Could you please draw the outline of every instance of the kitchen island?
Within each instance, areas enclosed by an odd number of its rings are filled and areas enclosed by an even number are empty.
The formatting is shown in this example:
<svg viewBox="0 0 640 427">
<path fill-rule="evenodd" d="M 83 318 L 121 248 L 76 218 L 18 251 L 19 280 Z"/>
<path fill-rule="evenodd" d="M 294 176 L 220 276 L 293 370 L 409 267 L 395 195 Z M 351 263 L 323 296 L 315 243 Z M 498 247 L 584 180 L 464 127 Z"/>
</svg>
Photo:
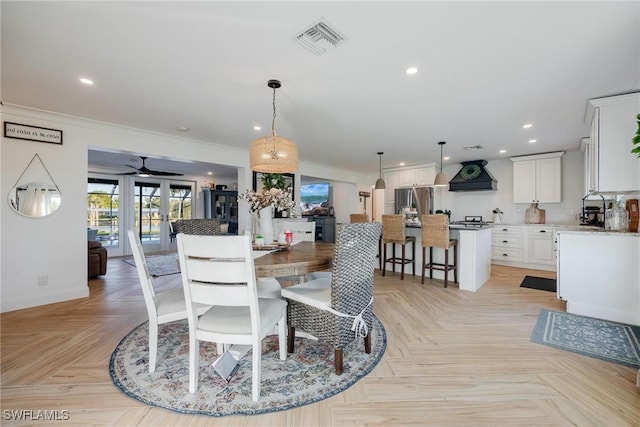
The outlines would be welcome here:
<svg viewBox="0 0 640 427">
<path fill-rule="evenodd" d="M 566 312 L 634 325 L 640 325 L 640 251 L 640 233 L 597 231 L 582 231 L 560 230 L 557 234 L 557 297 L 567 302 Z"/>
<path fill-rule="evenodd" d="M 488 281 L 491 271 L 491 225 L 471 226 L 460 226 L 451 224 L 450 229 L 450 238 L 458 240 L 458 274 L 459 290 L 476 291 Z M 421 232 L 420 226 L 412 225 L 406 227 L 406 235 L 416 237 L 416 252 L 415 256 L 416 276 L 420 276 L 424 263 L 422 257 Z M 434 249 L 434 262 L 444 262 L 444 249 Z M 443 271 L 434 270 L 434 278 L 443 280 L 445 275 Z M 410 272 L 411 266 L 405 266 L 405 273 Z M 449 272 L 450 284 L 452 280 L 452 272 Z M 407 245 L 408 251 L 410 253 L 410 245 Z M 392 268 L 389 263 L 387 269 Z M 449 255 L 453 254 L 452 248 Z"/>
</svg>

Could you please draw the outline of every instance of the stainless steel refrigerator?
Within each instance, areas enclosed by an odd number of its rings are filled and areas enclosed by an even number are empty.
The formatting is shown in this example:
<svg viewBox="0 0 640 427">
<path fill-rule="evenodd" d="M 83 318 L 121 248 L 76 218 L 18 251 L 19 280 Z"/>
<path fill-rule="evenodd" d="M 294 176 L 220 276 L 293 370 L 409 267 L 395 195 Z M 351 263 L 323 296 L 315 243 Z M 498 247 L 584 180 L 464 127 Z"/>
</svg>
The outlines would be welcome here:
<svg viewBox="0 0 640 427">
<path fill-rule="evenodd" d="M 410 188 L 403 188 L 395 189 L 395 203 L 394 212 L 397 214 L 402 214 L 405 207 L 410 209 L 415 208 L 418 215 L 427 214 L 433 214 L 433 187 L 412 187 Z"/>
</svg>

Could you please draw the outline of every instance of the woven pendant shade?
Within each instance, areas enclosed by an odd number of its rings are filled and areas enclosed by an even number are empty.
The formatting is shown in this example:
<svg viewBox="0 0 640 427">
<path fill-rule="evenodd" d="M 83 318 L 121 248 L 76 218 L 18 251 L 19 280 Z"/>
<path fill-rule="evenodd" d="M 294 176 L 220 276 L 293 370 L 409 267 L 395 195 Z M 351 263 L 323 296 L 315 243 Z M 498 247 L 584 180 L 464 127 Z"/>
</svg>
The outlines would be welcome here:
<svg viewBox="0 0 640 427">
<path fill-rule="evenodd" d="M 298 171 L 298 161 L 299 159 L 297 146 L 294 142 L 284 137 L 275 135 L 270 135 L 258 138 L 250 145 L 250 168 L 254 171 L 264 173 L 292 173 Z"/>
<path fill-rule="evenodd" d="M 273 106 L 272 135 L 260 137 L 253 142 L 250 147 L 250 167 L 252 171 L 264 173 L 293 173 L 297 171 L 299 158 L 297 146 L 294 142 L 284 137 L 277 135 L 275 130 L 276 108 L 276 89 L 281 88 L 281 82 L 277 80 L 268 80 L 267 86 L 273 89 Z"/>
</svg>

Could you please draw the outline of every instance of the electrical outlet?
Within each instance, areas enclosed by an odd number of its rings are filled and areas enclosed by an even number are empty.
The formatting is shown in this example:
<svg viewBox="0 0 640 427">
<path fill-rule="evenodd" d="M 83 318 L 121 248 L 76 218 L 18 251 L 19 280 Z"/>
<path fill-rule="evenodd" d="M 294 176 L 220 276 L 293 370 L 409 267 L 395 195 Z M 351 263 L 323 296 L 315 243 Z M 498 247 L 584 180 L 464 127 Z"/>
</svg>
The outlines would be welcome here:
<svg viewBox="0 0 640 427">
<path fill-rule="evenodd" d="M 46 275 L 39 275 L 38 278 L 38 285 L 40 286 L 44 286 L 48 285 L 48 276 Z"/>
</svg>

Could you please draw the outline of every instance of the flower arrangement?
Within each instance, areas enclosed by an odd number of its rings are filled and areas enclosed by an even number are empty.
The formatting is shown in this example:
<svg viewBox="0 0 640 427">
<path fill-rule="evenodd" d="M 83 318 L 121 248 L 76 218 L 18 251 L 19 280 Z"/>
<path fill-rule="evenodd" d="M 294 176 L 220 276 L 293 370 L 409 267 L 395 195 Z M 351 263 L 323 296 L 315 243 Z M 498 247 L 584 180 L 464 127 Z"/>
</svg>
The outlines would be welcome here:
<svg viewBox="0 0 640 427">
<path fill-rule="evenodd" d="M 238 196 L 239 198 L 247 201 L 251 212 L 258 212 L 265 207 L 274 206 L 277 211 L 288 210 L 293 210 L 295 207 L 295 203 L 292 199 L 291 194 L 291 189 L 282 190 L 284 189 L 271 188 L 260 193 L 250 190 L 246 190 Z"/>
</svg>

